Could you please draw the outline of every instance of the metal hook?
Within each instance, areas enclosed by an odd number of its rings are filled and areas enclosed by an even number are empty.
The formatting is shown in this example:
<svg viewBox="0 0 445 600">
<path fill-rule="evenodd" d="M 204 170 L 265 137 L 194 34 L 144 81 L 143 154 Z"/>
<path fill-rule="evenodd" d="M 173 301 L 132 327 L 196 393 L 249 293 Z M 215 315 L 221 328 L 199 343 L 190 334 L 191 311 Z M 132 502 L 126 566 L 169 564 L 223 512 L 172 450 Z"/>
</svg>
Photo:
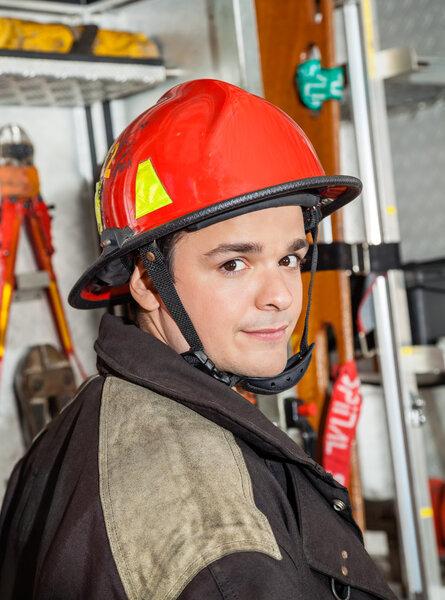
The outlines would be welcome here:
<svg viewBox="0 0 445 600">
<path fill-rule="evenodd" d="M 333 595 L 336 600 L 350 600 L 350 587 L 348 584 L 347 588 L 347 592 L 345 598 L 341 598 L 338 594 L 336 590 L 336 583 L 334 578 L 331 578 L 331 588 Z"/>
</svg>

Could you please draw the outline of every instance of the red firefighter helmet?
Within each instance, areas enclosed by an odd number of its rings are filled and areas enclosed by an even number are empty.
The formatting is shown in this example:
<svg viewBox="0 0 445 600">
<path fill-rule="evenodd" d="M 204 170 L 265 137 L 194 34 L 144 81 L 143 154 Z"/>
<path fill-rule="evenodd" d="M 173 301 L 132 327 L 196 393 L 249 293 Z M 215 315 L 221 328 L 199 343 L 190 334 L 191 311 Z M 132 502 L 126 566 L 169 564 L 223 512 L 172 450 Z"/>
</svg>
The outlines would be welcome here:
<svg viewBox="0 0 445 600">
<path fill-rule="evenodd" d="M 177 230 L 195 227 L 199 224 L 207 224 L 245 212 L 278 205 L 295 204 L 302 205 L 307 231 L 314 216 L 319 220 L 350 201 L 360 193 L 362 183 L 354 177 L 325 175 L 312 146 L 299 126 L 281 110 L 263 99 L 228 83 L 214 80 L 195 80 L 175 86 L 152 107 L 135 119 L 121 134 L 108 152 L 96 190 L 95 204 L 98 227 L 101 238 L 102 254 L 83 275 L 72 289 L 69 300 L 77 308 L 90 308 L 122 301 L 128 294 L 127 284 L 133 263 L 128 258 L 141 246 Z"/>
</svg>

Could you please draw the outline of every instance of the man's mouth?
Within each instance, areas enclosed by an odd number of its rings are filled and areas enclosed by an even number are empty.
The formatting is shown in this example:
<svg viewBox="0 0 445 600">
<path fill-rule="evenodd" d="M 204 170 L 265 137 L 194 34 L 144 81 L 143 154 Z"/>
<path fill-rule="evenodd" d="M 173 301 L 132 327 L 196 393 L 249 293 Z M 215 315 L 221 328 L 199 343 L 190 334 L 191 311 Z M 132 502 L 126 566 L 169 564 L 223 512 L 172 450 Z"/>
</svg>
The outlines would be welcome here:
<svg viewBox="0 0 445 600">
<path fill-rule="evenodd" d="M 250 337 L 263 341 L 279 341 L 285 337 L 288 324 L 275 327 L 267 327 L 255 329 L 242 330 L 242 334 L 243 333 Z"/>
</svg>

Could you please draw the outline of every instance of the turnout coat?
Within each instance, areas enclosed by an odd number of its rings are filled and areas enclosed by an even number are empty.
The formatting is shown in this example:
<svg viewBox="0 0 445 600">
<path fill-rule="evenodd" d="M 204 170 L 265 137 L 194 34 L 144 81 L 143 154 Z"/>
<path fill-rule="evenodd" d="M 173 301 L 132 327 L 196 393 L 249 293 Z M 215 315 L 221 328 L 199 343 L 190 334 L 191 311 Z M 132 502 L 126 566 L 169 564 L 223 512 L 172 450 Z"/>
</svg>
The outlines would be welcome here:
<svg viewBox="0 0 445 600">
<path fill-rule="evenodd" d="M 347 490 L 339 484 L 250 403 L 234 391 L 187 364 L 177 353 L 134 325 L 105 314 L 96 345 L 99 374 L 82 386 L 73 402 L 38 436 L 11 476 L 0 518 L 0 596 L 2 600 L 198 600 L 330 600 L 334 597 L 354 600 L 395 598 L 364 549 L 361 532 L 353 520 Z"/>
</svg>

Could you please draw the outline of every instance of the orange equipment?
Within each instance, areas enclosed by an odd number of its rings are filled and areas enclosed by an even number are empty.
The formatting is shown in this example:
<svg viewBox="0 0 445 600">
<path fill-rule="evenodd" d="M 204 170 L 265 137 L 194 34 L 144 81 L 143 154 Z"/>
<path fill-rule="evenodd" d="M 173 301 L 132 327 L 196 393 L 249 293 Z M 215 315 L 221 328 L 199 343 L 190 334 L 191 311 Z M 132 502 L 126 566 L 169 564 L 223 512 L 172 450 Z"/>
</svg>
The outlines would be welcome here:
<svg viewBox="0 0 445 600">
<path fill-rule="evenodd" d="M 434 522 L 438 552 L 441 560 L 445 560 L 445 480 L 438 478 L 429 478 L 429 484 L 434 514 Z"/>
<path fill-rule="evenodd" d="M 47 206 L 40 195 L 39 180 L 38 174 L 33 162 L 33 147 L 24 131 L 16 125 L 7 125 L 0 130 L 0 192 L 1 196 L 0 211 L 0 365 L 4 354 L 9 312 L 15 286 L 15 264 L 18 244 L 22 223 L 26 225 L 26 231 L 32 247 L 38 269 L 48 273 L 48 283 L 47 294 L 56 327 L 64 353 L 68 359 L 73 358 L 82 377 L 87 377 L 74 350 L 68 325 L 64 312 L 51 257 L 54 251 L 51 238 L 51 219 Z"/>
</svg>

